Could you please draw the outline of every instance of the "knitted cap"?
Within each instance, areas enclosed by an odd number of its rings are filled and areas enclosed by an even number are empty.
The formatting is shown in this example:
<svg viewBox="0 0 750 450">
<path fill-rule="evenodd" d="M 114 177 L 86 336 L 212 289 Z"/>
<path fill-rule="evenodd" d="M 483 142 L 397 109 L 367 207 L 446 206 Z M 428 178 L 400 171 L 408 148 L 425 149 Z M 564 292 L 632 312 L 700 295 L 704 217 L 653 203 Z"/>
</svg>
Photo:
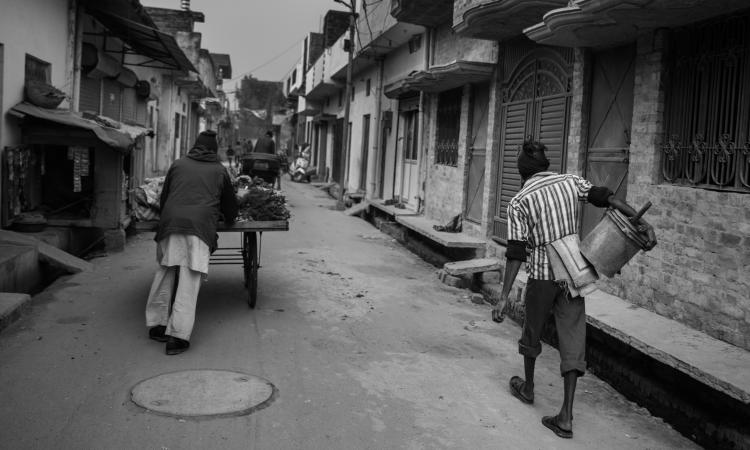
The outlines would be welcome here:
<svg viewBox="0 0 750 450">
<path fill-rule="evenodd" d="M 199 146 L 211 151 L 216 152 L 218 151 L 217 133 L 211 130 L 207 130 L 200 133 L 196 139 L 194 147 L 199 147 Z"/>
</svg>

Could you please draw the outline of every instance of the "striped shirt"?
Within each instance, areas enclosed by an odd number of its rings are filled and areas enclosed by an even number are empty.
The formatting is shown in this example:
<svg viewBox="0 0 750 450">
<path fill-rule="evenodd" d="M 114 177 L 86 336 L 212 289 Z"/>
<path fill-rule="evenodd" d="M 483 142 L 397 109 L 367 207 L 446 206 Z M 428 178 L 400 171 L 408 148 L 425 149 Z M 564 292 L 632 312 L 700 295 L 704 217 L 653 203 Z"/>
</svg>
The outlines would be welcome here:
<svg viewBox="0 0 750 450">
<path fill-rule="evenodd" d="M 531 248 L 531 255 L 527 265 L 527 273 L 530 278 L 541 280 L 554 280 L 546 251 L 546 245 L 565 236 L 578 233 L 582 201 L 588 200 L 588 195 L 593 186 L 590 182 L 578 176 L 569 174 L 559 174 L 552 172 L 540 172 L 528 179 L 521 189 L 510 201 L 508 207 L 508 240 L 523 241 Z"/>
</svg>

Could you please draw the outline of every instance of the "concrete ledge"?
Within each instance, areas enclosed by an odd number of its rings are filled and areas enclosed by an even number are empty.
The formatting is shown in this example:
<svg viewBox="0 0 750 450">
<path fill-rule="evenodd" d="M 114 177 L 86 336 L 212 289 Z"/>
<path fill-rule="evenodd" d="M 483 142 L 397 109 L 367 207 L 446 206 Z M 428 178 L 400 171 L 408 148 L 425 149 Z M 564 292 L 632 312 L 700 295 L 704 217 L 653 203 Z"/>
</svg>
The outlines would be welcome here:
<svg viewBox="0 0 750 450">
<path fill-rule="evenodd" d="M 396 222 L 448 248 L 484 248 L 486 244 L 484 240 L 476 238 L 460 233 L 456 233 L 440 232 L 433 229 L 433 225 L 441 225 L 438 223 L 428 219 L 423 216 L 410 216 L 400 215 L 395 218 Z"/>
<path fill-rule="evenodd" d="M 587 322 L 592 326 L 610 335 L 655 359 L 745 404 L 750 404 L 750 352 L 719 340 L 642 308 L 633 305 L 619 298 L 598 290 L 586 298 Z"/>
<path fill-rule="evenodd" d="M 415 216 L 418 214 L 414 211 L 409 209 L 403 209 L 397 208 L 392 205 L 387 205 L 383 204 L 383 200 L 377 199 L 373 199 L 368 202 L 370 206 L 376 208 L 385 213 L 395 217 L 400 216 Z"/>
<path fill-rule="evenodd" d="M 30 307 L 31 296 L 27 294 L 17 293 L 12 293 L 0 292 L 0 332 L 9 325 L 20 318 L 23 312 Z"/>
</svg>

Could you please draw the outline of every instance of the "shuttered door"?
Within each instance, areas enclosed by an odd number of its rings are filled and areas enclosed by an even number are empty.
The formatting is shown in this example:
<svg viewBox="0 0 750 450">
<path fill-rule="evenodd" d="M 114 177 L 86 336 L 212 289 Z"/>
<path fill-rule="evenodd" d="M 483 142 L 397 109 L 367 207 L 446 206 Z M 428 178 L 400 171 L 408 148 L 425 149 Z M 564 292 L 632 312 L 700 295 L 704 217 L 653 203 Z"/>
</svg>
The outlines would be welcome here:
<svg viewBox="0 0 750 450">
<path fill-rule="evenodd" d="M 565 96 L 557 96 L 536 101 L 535 109 L 537 116 L 535 119 L 535 129 L 533 135 L 535 139 L 545 144 L 547 148 L 546 155 L 550 162 L 549 171 L 562 172 L 564 167 L 563 157 L 564 157 L 567 140 L 568 123 L 567 119 L 569 115 L 569 97 Z"/>
<path fill-rule="evenodd" d="M 499 197 L 496 202 L 496 206 L 493 235 L 502 239 L 506 239 L 507 233 L 507 206 L 510 200 L 521 186 L 521 178 L 517 168 L 517 155 L 528 133 L 529 116 L 532 109 L 532 101 L 523 101 L 525 102 L 511 103 L 503 106 L 502 115 L 501 162 L 501 169 L 498 173 L 498 181 L 497 179 Z"/>
<path fill-rule="evenodd" d="M 98 114 L 100 113 L 101 85 L 101 81 L 99 79 L 95 79 L 84 76 L 82 76 L 80 90 L 79 110 L 91 112 Z"/>
<path fill-rule="evenodd" d="M 148 121 L 147 104 L 146 100 L 137 99 L 136 104 L 136 122 L 141 125 L 148 127 L 149 125 Z"/>
<path fill-rule="evenodd" d="M 116 120 L 120 120 L 121 104 L 122 100 L 121 89 L 121 85 L 113 80 L 105 79 L 102 81 L 103 85 L 103 98 L 101 114 L 109 118 Z"/>
<path fill-rule="evenodd" d="M 561 172 L 565 171 L 565 163 L 570 110 L 570 89 L 572 73 L 572 54 L 569 50 L 545 48 L 540 48 L 505 53 L 516 60 L 508 80 L 501 113 L 502 117 L 501 153 L 502 157 L 497 159 L 500 166 L 498 171 L 496 207 L 493 228 L 493 238 L 504 243 L 507 238 L 507 205 L 521 187 L 521 177 L 517 170 L 517 157 L 525 139 L 530 138 L 547 146 L 547 156 L 550 161 L 549 171 Z"/>
</svg>

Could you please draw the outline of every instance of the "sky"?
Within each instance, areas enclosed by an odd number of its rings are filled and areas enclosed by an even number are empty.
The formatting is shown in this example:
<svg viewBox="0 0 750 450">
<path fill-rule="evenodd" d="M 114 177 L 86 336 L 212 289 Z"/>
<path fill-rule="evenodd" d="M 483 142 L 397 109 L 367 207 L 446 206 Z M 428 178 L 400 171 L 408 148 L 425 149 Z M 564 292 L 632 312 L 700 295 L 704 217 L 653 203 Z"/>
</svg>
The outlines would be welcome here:
<svg viewBox="0 0 750 450">
<path fill-rule="evenodd" d="M 229 53 L 231 58 L 234 79 L 225 81 L 225 89 L 233 89 L 243 75 L 250 74 L 261 80 L 281 81 L 286 74 L 292 70 L 296 62 L 301 56 L 301 43 L 308 32 L 320 32 L 323 15 L 330 9 L 343 10 L 343 6 L 331 0 L 191 0 L 190 6 L 191 10 L 205 13 L 205 23 L 196 23 L 196 31 L 202 33 L 202 47 L 214 53 Z M 180 0 L 141 0 L 141 5 L 176 9 L 180 9 Z"/>
</svg>

